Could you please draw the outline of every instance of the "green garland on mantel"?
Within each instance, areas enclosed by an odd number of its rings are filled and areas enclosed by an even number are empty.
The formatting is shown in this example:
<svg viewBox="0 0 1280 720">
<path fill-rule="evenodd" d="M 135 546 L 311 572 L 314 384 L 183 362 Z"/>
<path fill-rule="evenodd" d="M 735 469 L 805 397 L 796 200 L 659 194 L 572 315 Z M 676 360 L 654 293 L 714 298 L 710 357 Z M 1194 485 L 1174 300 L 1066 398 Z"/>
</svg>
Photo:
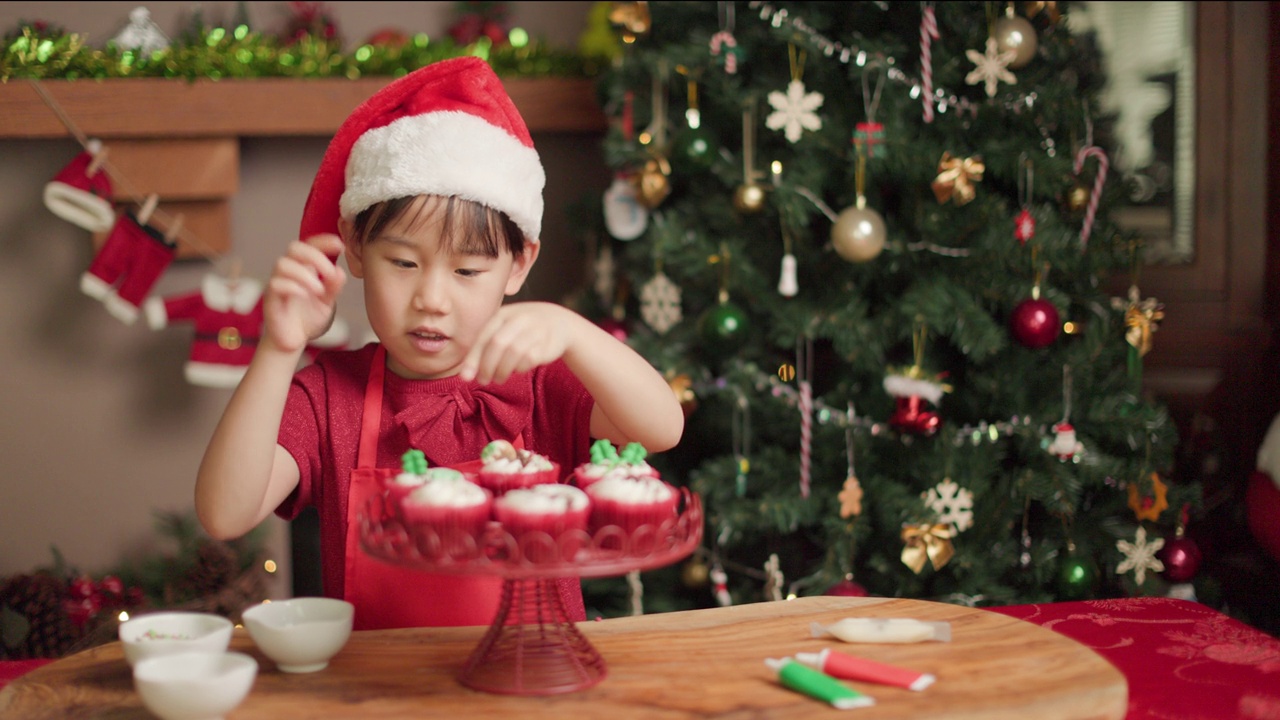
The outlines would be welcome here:
<svg viewBox="0 0 1280 720">
<path fill-rule="evenodd" d="M 591 77 L 600 61 L 531 40 L 518 47 L 507 43 L 496 47 L 486 37 L 463 47 L 447 37 L 432 40 L 424 33 L 410 36 L 405 43 L 366 44 L 344 54 L 339 43 L 308 34 L 289 44 L 241 25 L 231 29 L 213 28 L 202 31 L 191 39 L 148 54 L 118 48 L 111 42 L 101 49 L 88 47 L 80 34 L 43 31 L 28 24 L 5 39 L 4 55 L 0 60 L 0 82 L 16 79 L 55 79 L 162 78 L 215 80 L 270 77 L 325 78 L 397 77 L 438 60 L 472 54 L 486 59 L 501 77 Z"/>
</svg>

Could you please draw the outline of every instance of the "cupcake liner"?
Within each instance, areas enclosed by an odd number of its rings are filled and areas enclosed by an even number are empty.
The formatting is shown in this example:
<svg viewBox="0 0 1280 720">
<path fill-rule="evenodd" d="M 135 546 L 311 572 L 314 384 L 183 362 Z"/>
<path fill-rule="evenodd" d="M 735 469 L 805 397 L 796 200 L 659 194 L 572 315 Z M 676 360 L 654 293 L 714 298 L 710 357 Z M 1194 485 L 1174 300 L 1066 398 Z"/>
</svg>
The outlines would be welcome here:
<svg viewBox="0 0 1280 720">
<path fill-rule="evenodd" d="M 501 495 L 510 490 L 529 487 L 541 484 L 553 484 L 559 482 L 560 472 L 560 466 L 552 461 L 552 468 L 543 471 L 510 473 L 504 472 L 490 472 L 481 468 L 474 475 L 474 481 L 497 496 Z"/>
<path fill-rule="evenodd" d="M 572 561 L 584 543 L 590 516 L 590 506 L 560 513 L 548 512 L 531 512 L 505 506 L 500 502 L 495 502 L 494 515 L 505 531 L 511 534 L 522 549 L 524 558 L 533 563 L 553 563 L 559 561 Z"/>
<path fill-rule="evenodd" d="M 483 504 L 465 507 L 429 505 L 414 502 L 408 497 L 400 503 L 401 512 L 405 522 L 418 541 L 419 550 L 425 557 L 434 558 L 445 556 L 461 560 L 477 555 L 482 545 L 483 535 L 492 515 L 492 497 L 488 496 Z"/>
</svg>

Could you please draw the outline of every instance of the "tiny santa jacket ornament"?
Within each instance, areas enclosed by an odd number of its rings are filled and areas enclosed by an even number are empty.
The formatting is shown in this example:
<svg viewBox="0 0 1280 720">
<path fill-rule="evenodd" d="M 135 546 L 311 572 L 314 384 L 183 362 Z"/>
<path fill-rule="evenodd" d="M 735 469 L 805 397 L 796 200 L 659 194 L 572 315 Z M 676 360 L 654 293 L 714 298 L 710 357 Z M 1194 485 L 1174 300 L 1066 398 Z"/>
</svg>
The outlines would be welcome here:
<svg viewBox="0 0 1280 720">
<path fill-rule="evenodd" d="M 199 290 L 162 299 L 154 297 L 147 300 L 143 308 L 148 324 L 154 330 L 164 329 L 172 321 L 189 321 L 195 324 L 195 338 L 183 373 L 189 382 L 196 385 L 225 388 L 235 387 L 243 376 L 254 353 L 261 334 L 263 319 L 261 298 L 263 287 L 259 281 L 247 278 L 228 279 L 213 273 L 205 275 Z"/>
<path fill-rule="evenodd" d="M 43 197 L 46 207 L 57 216 L 91 232 L 108 232 L 115 222 L 115 211 L 111 202 L 113 187 L 107 173 L 100 168 L 106 154 L 99 140 L 91 139 L 86 145 L 86 150 L 75 157 L 44 187 Z"/>
</svg>

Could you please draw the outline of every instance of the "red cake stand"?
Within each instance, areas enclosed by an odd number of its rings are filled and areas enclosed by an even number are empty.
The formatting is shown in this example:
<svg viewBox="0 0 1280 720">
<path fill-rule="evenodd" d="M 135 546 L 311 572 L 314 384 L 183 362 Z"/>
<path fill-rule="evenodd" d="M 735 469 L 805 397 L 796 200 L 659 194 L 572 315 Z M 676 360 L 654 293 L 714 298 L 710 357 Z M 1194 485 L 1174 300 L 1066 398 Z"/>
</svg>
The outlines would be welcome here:
<svg viewBox="0 0 1280 720">
<path fill-rule="evenodd" d="M 617 526 L 604 526 L 592 534 L 574 530 L 557 537 L 538 532 L 515 537 L 496 522 L 490 523 L 483 536 L 441 537 L 428 527 L 406 524 L 384 495 L 372 497 L 359 524 L 363 551 L 380 560 L 432 573 L 497 575 L 504 578 L 499 608 L 485 635 L 459 672 L 458 682 L 477 691 L 518 695 L 547 695 L 587 690 L 606 676 L 606 662 L 569 617 L 556 585 L 556 578 L 613 576 L 665 566 L 691 554 L 700 545 L 703 529 L 703 512 L 699 495 L 683 488 L 679 514 L 657 526 L 643 525 L 629 533 Z"/>
</svg>

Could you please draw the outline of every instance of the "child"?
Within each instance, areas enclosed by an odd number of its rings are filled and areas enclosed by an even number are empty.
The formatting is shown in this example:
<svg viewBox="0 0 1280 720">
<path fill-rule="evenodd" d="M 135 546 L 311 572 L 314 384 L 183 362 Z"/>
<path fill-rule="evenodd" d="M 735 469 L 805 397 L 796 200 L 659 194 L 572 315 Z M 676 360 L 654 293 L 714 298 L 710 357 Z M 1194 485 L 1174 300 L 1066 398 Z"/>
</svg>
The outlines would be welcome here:
<svg viewBox="0 0 1280 720">
<path fill-rule="evenodd" d="M 356 604 L 356 628 L 489 624 L 498 606 L 501 578 L 479 575 L 434 575 L 377 561 L 361 550 L 356 522 L 367 498 L 378 489 L 377 473 L 394 472 L 408 448 L 422 449 L 432 467 L 473 461 L 490 440 L 505 439 L 546 455 L 567 471 L 586 460 L 592 438 L 638 443 L 655 452 L 672 448 L 683 433 L 683 412 L 662 375 L 626 345 L 570 309 L 544 302 L 503 302 L 520 289 L 539 253 L 544 172 L 525 125 L 490 66 L 474 56 L 437 62 L 394 81 L 355 110 L 335 135 L 323 159 L 305 207 L 300 237 L 276 264 L 264 295 L 264 334 L 211 439 L 197 476 L 196 511 L 205 529 L 217 539 L 241 536 L 273 513 L 291 520 L 309 503 L 319 510 L 324 593 Z M 324 353 L 302 370 L 296 368 L 304 348 L 327 328 L 347 277 L 334 260 L 344 254 L 350 274 L 363 280 L 366 311 L 378 341 L 358 350 Z M 579 582 L 566 577 L 559 586 L 570 618 L 585 619 Z"/>
</svg>

